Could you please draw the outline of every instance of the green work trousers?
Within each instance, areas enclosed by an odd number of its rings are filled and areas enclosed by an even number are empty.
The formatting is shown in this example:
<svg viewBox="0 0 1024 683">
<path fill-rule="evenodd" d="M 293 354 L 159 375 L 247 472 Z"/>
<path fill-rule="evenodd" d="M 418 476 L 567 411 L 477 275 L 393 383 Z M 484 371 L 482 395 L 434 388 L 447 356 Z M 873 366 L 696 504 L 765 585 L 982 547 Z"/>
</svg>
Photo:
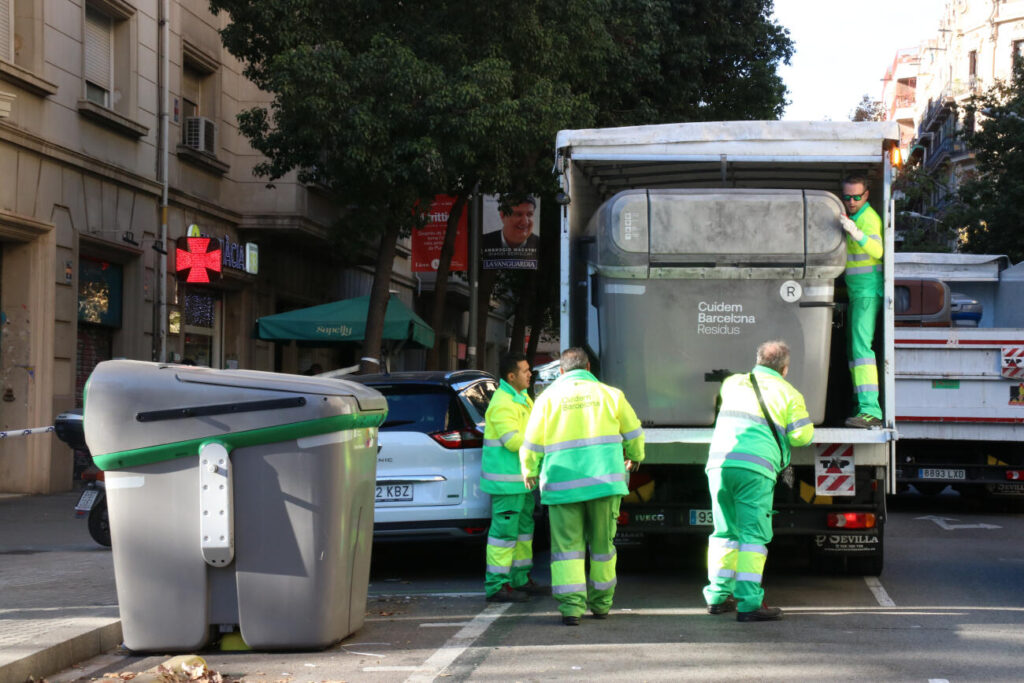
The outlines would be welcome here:
<svg viewBox="0 0 1024 683">
<path fill-rule="evenodd" d="M 516 589 L 529 581 L 529 573 L 532 568 L 532 547 L 534 528 L 533 514 L 535 506 L 534 494 L 530 492 L 519 494 L 491 494 L 492 513 L 486 552 L 485 592 L 488 597 L 494 595 L 505 583 Z"/>
<path fill-rule="evenodd" d="M 707 474 L 711 496 L 714 527 L 714 532 L 709 536 L 708 557 L 708 584 L 702 592 L 708 605 L 723 603 L 731 594 L 737 601 L 739 611 L 754 611 L 761 607 L 763 600 L 762 576 L 767 554 L 767 545 L 772 538 L 772 505 L 774 481 L 756 472 L 738 467 L 723 467 L 709 470 Z"/>
<path fill-rule="evenodd" d="M 868 414 L 880 419 L 882 415 L 879 402 L 879 386 L 876 359 L 872 346 L 875 331 L 876 321 L 882 300 L 877 296 L 852 298 L 849 303 L 849 313 L 846 330 L 847 352 L 857 406 L 856 414 Z"/>
<path fill-rule="evenodd" d="M 622 495 L 613 495 L 590 500 L 549 506 L 551 555 L 552 593 L 559 603 L 559 609 L 563 616 L 582 616 L 588 608 L 595 614 L 606 614 L 611 608 L 616 582 L 616 551 L 613 543 Z M 586 551 L 588 547 L 590 555 L 589 582 L 586 573 Z"/>
</svg>

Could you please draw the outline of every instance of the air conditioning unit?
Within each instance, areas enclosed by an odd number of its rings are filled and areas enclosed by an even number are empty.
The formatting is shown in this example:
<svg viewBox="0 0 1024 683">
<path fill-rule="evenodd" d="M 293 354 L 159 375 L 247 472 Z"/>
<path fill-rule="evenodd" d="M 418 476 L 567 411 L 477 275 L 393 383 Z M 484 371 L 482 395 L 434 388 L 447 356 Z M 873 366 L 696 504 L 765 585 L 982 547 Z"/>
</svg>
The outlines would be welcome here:
<svg viewBox="0 0 1024 683">
<path fill-rule="evenodd" d="M 184 145 L 193 149 L 207 153 L 215 156 L 215 125 L 213 121 L 204 117 L 185 117 L 184 141 Z"/>
</svg>

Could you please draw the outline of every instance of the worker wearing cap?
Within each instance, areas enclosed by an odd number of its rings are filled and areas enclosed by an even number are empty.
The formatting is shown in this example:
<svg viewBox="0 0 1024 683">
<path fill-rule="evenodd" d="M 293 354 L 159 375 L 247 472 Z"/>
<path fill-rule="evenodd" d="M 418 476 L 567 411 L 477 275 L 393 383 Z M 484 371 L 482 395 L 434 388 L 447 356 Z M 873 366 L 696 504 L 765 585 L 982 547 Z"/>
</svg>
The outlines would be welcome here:
<svg viewBox="0 0 1024 683">
<path fill-rule="evenodd" d="M 879 402 L 878 374 L 876 358 L 872 347 L 877 316 L 882 304 L 883 290 L 883 264 L 882 220 L 868 202 L 869 193 L 867 179 L 860 176 L 850 176 L 843 181 L 841 197 L 847 216 L 841 216 L 842 227 L 846 234 L 847 259 L 845 277 L 849 298 L 849 313 L 846 330 L 848 360 L 857 404 L 856 413 L 845 421 L 846 427 L 869 428 L 882 426 L 882 414 Z"/>
<path fill-rule="evenodd" d="M 527 490 L 520 473 L 519 449 L 523 441 L 523 435 L 533 404 L 526 391 L 532 374 L 526 357 L 519 352 L 503 356 L 499 365 L 500 385 L 492 396 L 486 412 L 480 488 L 491 496 L 491 521 L 486 549 L 485 591 L 487 600 L 493 602 L 524 602 L 533 594 L 546 594 L 550 588 L 535 583 L 528 575 L 532 567 L 533 515 L 535 504 L 534 494 Z"/>
<path fill-rule="evenodd" d="M 611 607 L 616 583 L 616 551 L 613 543 L 621 498 L 628 493 L 627 484 L 629 473 L 644 457 L 644 436 L 639 419 L 621 391 L 602 383 L 591 373 L 588 356 L 582 348 L 569 348 L 561 354 L 559 378 L 541 394 L 527 424 L 524 442 L 520 450 L 523 477 L 529 489 L 536 487 L 539 479 L 542 503 L 549 506 L 551 553 L 552 592 L 558 601 L 563 625 L 576 626 L 588 607 L 596 618 L 606 618 Z M 590 573 L 588 584 L 585 567 L 589 545 Z"/>
<path fill-rule="evenodd" d="M 790 463 L 790 448 L 807 445 L 815 433 L 801 394 L 784 379 L 789 369 L 789 348 L 784 341 L 768 341 L 757 349 L 756 365 L 751 373 L 733 375 L 724 380 L 720 393 L 721 403 L 712 438 L 706 470 L 711 495 L 714 530 L 708 539 L 708 584 L 703 591 L 710 615 L 737 610 L 737 620 L 742 622 L 774 620 L 781 617 L 781 609 L 764 605 L 762 579 L 767 553 L 767 545 L 773 537 L 771 517 L 774 488 L 778 476 Z"/>
</svg>

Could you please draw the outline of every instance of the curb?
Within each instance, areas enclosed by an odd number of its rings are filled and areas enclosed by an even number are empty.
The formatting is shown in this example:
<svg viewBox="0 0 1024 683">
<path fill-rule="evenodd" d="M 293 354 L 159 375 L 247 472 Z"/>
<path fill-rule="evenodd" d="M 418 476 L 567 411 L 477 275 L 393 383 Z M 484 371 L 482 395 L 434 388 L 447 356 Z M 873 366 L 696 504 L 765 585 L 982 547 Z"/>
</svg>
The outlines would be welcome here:
<svg viewBox="0 0 1024 683">
<path fill-rule="evenodd" d="M 119 646 L 122 641 L 122 631 L 120 619 L 72 637 L 63 641 L 10 662 L 0 665 L 0 683 L 23 683 L 31 678 L 37 680 L 71 667 L 90 658 Z"/>
</svg>

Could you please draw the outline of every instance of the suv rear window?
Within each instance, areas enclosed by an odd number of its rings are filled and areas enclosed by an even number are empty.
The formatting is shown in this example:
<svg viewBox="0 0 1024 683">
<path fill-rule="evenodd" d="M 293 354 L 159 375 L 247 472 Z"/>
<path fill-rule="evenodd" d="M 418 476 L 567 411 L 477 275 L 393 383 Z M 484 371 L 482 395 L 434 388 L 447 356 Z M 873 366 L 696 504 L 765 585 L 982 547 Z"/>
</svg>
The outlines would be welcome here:
<svg viewBox="0 0 1024 683">
<path fill-rule="evenodd" d="M 443 387 L 402 384 L 400 385 L 371 385 L 386 397 L 388 405 L 388 412 L 386 420 L 380 428 L 381 431 L 413 431 L 429 433 L 459 429 L 463 426 L 455 396 L 451 391 Z"/>
</svg>

